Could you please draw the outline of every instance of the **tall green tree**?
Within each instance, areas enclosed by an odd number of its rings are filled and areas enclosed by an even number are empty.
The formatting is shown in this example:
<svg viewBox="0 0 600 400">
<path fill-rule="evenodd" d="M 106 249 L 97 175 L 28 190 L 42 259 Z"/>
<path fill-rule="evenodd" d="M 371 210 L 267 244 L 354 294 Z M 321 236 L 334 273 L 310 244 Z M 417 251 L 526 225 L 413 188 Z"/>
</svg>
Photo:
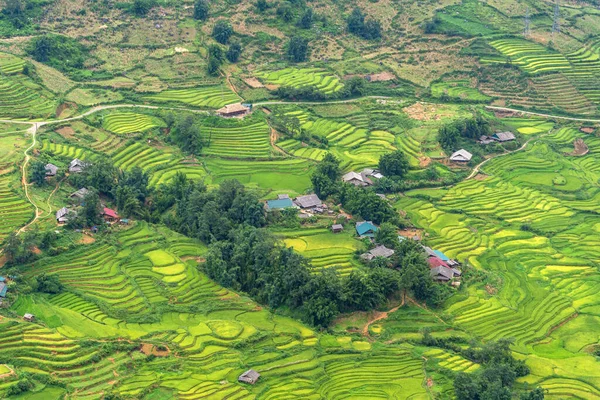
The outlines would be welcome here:
<svg viewBox="0 0 600 400">
<path fill-rule="evenodd" d="M 239 59 L 240 56 L 242 52 L 242 47 L 240 43 L 239 42 L 235 42 L 230 45 L 230 46 L 227 52 L 226 53 L 226 57 L 228 61 L 232 63 L 236 63 Z"/>
<path fill-rule="evenodd" d="M 39 186 L 43 186 L 46 182 L 45 179 L 46 177 L 45 162 L 38 160 L 32 162 L 31 167 L 31 178 L 32 182 Z"/>
<path fill-rule="evenodd" d="M 207 19 L 209 15 L 209 4 L 207 0 L 196 0 L 194 4 L 194 11 L 193 15 L 194 19 L 203 21 Z"/>
<path fill-rule="evenodd" d="M 213 28 L 212 33 L 212 37 L 218 42 L 222 44 L 227 44 L 230 38 L 234 32 L 232 26 L 227 21 L 223 20 L 219 20 Z"/>
<path fill-rule="evenodd" d="M 312 27 L 314 20 L 314 14 L 313 10 L 310 7 L 305 10 L 300 19 L 298 23 L 299 26 L 304 29 L 309 29 Z"/>
<path fill-rule="evenodd" d="M 410 166 L 409 162 L 406 156 L 402 150 L 397 150 L 390 153 L 385 154 L 380 157 L 379 164 L 379 169 L 381 173 L 385 176 L 392 177 L 396 177 L 403 178 L 409 170 Z"/>
<path fill-rule="evenodd" d="M 290 40 L 288 44 L 287 52 L 287 56 L 291 61 L 296 62 L 303 62 L 307 60 L 309 55 L 309 43 L 308 39 L 298 36 L 293 36 Z"/>
</svg>

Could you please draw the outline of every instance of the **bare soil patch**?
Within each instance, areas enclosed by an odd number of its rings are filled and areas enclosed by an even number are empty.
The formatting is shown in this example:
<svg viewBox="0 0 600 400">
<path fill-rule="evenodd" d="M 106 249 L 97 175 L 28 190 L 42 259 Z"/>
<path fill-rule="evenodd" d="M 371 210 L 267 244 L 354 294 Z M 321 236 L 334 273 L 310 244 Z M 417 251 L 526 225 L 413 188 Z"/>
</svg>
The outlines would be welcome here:
<svg viewBox="0 0 600 400">
<path fill-rule="evenodd" d="M 413 228 L 415 229 L 406 229 L 398 230 L 398 234 L 404 237 L 411 238 L 417 237 L 419 239 L 417 240 L 422 240 L 424 235 L 424 233 L 423 229 L 419 229 Z"/>
<path fill-rule="evenodd" d="M 69 139 L 74 137 L 76 133 L 75 133 L 74 129 L 70 126 L 65 126 L 58 129 L 56 129 L 56 132 L 60 134 L 62 136 Z"/>
<path fill-rule="evenodd" d="M 576 156 L 582 156 L 588 153 L 589 151 L 589 147 L 587 146 L 582 138 L 578 138 L 573 143 L 574 147 L 574 151 L 569 153 L 567 153 L 567 155 Z"/>
<path fill-rule="evenodd" d="M 439 120 L 443 117 L 451 116 L 451 112 L 443 113 L 439 112 L 440 106 L 433 104 L 426 104 L 418 102 L 410 106 L 403 108 L 403 111 L 408 114 L 411 118 L 422 121 Z"/>
<path fill-rule="evenodd" d="M 596 129 L 593 127 L 581 127 L 579 130 L 584 133 L 589 134 L 590 134 L 594 133 Z"/>
<path fill-rule="evenodd" d="M 93 236 L 89 236 L 86 234 L 84 234 L 80 240 L 79 243 L 82 244 L 90 244 L 95 242 L 95 238 L 91 237 Z"/>
<path fill-rule="evenodd" d="M 487 177 L 488 179 L 488 175 L 482 173 L 478 173 L 474 178 L 475 180 L 482 181 L 486 179 Z"/>
<path fill-rule="evenodd" d="M 271 84 L 265 84 L 264 87 L 265 87 L 269 90 L 273 91 L 278 89 L 280 86 L 281 85 Z"/>
<path fill-rule="evenodd" d="M 371 82 L 388 81 L 393 80 L 395 79 L 395 75 L 393 73 L 389 72 L 382 72 L 380 73 L 372 74 L 368 75 L 367 79 Z"/>
<path fill-rule="evenodd" d="M 164 346 L 167 350 L 158 350 L 156 346 L 152 344 L 148 343 L 143 343 L 140 349 L 140 350 L 143 354 L 147 355 L 151 355 L 151 354 L 158 357 L 165 357 L 169 355 L 170 351 L 168 347 Z"/>
<path fill-rule="evenodd" d="M 249 87 L 254 88 L 261 88 L 265 87 L 257 78 L 251 77 L 249 78 L 244 78 L 243 80 Z"/>
</svg>

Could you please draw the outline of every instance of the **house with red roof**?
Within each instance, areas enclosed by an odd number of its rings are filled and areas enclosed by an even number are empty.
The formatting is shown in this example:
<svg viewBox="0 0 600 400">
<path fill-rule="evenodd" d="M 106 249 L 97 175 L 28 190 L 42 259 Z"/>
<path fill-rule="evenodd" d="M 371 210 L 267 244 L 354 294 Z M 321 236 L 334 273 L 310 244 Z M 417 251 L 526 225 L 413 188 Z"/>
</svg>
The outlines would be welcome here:
<svg viewBox="0 0 600 400">
<path fill-rule="evenodd" d="M 105 207 L 103 209 L 102 215 L 105 221 L 110 222 L 114 222 L 118 220 L 119 218 L 117 212 L 109 208 Z"/>
</svg>

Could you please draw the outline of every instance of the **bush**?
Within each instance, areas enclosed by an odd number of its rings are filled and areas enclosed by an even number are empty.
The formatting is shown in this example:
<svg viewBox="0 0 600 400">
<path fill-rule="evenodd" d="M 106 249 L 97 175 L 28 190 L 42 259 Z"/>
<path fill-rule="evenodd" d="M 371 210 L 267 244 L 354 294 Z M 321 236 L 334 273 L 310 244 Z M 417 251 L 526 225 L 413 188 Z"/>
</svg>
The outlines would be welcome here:
<svg viewBox="0 0 600 400">
<path fill-rule="evenodd" d="M 309 55 L 309 43 L 308 39 L 298 36 L 293 36 L 290 40 L 287 51 L 287 55 L 290 60 L 294 62 L 302 62 L 307 60 Z"/>
<path fill-rule="evenodd" d="M 226 54 L 226 57 L 228 61 L 232 63 L 236 63 L 238 61 L 242 51 L 242 47 L 240 43 L 236 42 L 231 44 Z"/>
<path fill-rule="evenodd" d="M 47 34 L 35 38 L 28 47 L 27 51 L 36 61 L 44 63 L 62 71 L 68 72 L 74 69 L 83 68 L 88 53 L 86 48 L 74 39 L 64 36 L 52 34 Z"/>
<path fill-rule="evenodd" d="M 194 11 L 193 15 L 194 19 L 203 21 L 207 19 L 209 15 L 209 5 L 207 1 L 205 0 L 197 0 L 194 5 Z"/>
</svg>

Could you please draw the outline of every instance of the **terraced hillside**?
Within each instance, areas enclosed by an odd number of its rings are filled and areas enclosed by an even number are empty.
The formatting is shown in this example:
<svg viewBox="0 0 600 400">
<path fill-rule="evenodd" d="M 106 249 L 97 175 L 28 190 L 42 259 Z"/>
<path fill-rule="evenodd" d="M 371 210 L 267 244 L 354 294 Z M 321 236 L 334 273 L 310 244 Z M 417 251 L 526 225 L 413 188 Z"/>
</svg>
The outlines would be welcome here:
<svg viewBox="0 0 600 400">
<path fill-rule="evenodd" d="M 550 395 L 589 398 L 600 395 L 596 358 L 581 351 L 597 342 L 590 321 L 598 319 L 598 278 L 595 264 L 599 259 L 595 228 L 600 221 L 597 216 L 599 192 L 596 183 L 600 177 L 596 165 L 600 156 L 600 140 L 570 128 L 565 128 L 529 146 L 527 151 L 496 158 L 484 166 L 483 171 L 490 176 L 485 179 L 465 181 L 449 190 L 439 190 L 433 203 L 409 195 L 398 203 L 417 223 L 427 228 L 431 235 L 429 242 L 447 254 L 502 278 L 493 287 L 480 285 L 451 300 L 447 311 L 455 315 L 454 322 L 458 328 L 487 339 L 515 337 L 515 350 L 525 356 L 534 376 L 527 378 L 528 383 L 541 384 Z M 582 157 L 565 157 L 559 148 L 572 151 L 573 139 L 581 136 L 590 148 L 590 153 Z M 548 377 L 545 371 L 549 364 L 559 378 Z M 573 196 L 575 192 L 585 192 L 586 196 Z"/>
<path fill-rule="evenodd" d="M 155 102 L 180 103 L 201 108 L 214 110 L 222 107 L 228 104 L 239 102 L 240 98 L 228 88 L 224 86 L 207 86 L 187 89 L 178 89 L 168 90 L 154 95 L 148 96 L 144 99 Z"/>
<path fill-rule="evenodd" d="M 342 89 L 343 85 L 338 77 L 326 70 L 318 68 L 285 68 L 277 71 L 261 71 L 256 73 L 256 76 L 266 84 L 281 86 L 287 86 L 295 88 L 306 86 L 313 86 L 325 94 L 332 94 Z"/>
<path fill-rule="evenodd" d="M 140 223 L 120 233 L 114 247 L 92 244 L 52 258 L 40 264 L 40 271 L 58 275 L 68 288 L 67 292 L 52 296 L 22 295 L 14 307 L 18 313 L 33 312 L 46 326 L 6 318 L 1 322 L 0 347 L 19 362 L 20 369 L 42 374 L 51 374 L 70 391 L 70 396 L 75 399 L 99 398 L 108 390 L 121 395 L 134 397 L 158 388 L 180 398 L 224 398 L 253 399 L 300 398 L 304 399 L 333 398 L 358 391 L 371 398 L 385 398 L 402 393 L 401 398 L 427 398 L 423 384 L 423 360 L 413 356 L 411 345 L 372 349 L 370 343 L 353 338 L 321 335 L 295 321 L 260 310 L 253 302 L 217 286 L 180 257 L 202 255 L 204 248 L 196 242 L 171 232 L 166 237 L 159 229 Z M 140 343 L 164 344 L 175 357 L 148 359 L 140 351 Z M 249 367 L 261 372 L 261 380 L 254 386 L 237 383 L 237 376 Z M 4 390 L 18 381 L 11 380 L 0 388 Z M 128 339 L 122 342 L 113 341 L 116 337 Z M 146 315 L 145 321 L 135 315 Z M 252 341 L 252 346 L 240 345 Z"/>
</svg>

